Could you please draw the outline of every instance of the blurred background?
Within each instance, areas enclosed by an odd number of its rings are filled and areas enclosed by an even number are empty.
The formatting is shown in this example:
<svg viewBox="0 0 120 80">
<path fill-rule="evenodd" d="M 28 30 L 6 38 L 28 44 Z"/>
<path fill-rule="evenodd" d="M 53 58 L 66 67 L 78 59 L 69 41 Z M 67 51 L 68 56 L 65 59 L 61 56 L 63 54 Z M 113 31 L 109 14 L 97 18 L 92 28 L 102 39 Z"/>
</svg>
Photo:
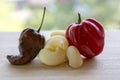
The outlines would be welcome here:
<svg viewBox="0 0 120 80">
<path fill-rule="evenodd" d="M 36 29 L 38 29 L 39 25 L 40 25 L 43 11 L 43 7 L 46 6 L 47 8 L 45 17 L 43 25 L 42 30 L 65 30 L 68 26 L 68 25 L 72 23 L 77 22 L 77 13 L 80 12 L 82 20 L 83 20 L 86 18 L 94 18 L 100 22 L 104 27 L 106 30 L 109 29 L 120 29 L 120 16 L 119 18 L 120 10 L 120 0 L 0 0 L 0 32 L 16 31 L 20 31 L 28 27 L 33 27 Z"/>
</svg>

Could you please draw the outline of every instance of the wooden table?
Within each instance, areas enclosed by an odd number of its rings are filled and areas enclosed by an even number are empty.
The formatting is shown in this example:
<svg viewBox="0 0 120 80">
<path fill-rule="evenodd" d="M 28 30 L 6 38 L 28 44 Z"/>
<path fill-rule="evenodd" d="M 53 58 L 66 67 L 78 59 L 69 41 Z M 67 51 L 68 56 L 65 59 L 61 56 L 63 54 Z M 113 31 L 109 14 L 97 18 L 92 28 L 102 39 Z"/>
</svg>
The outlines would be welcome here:
<svg viewBox="0 0 120 80">
<path fill-rule="evenodd" d="M 3 80 L 120 80 L 120 31 L 118 30 L 112 30 L 114 31 L 107 30 L 106 33 L 105 42 L 105 46 L 103 52 L 98 56 L 94 58 L 89 60 L 85 60 L 83 65 L 82 67 L 78 69 L 74 69 L 70 67 L 69 67 L 68 63 L 65 63 L 61 65 L 54 67 L 47 66 L 41 63 L 38 58 L 37 58 L 29 64 L 21 66 L 18 66 L 10 65 L 6 57 L 7 54 L 19 54 L 18 49 L 18 40 L 20 33 L 18 32 L 0 32 L 0 79 Z M 50 32 L 51 31 L 45 31 L 41 33 L 47 36 L 47 38 Z"/>
</svg>

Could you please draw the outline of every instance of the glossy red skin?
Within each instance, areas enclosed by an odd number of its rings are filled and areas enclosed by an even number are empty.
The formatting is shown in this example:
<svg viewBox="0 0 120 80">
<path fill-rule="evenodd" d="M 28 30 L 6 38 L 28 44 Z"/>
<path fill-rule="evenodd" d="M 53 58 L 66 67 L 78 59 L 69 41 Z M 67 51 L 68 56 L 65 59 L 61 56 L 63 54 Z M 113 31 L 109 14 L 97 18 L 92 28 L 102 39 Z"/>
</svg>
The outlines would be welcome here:
<svg viewBox="0 0 120 80">
<path fill-rule="evenodd" d="M 75 24 L 77 23 L 72 24 L 67 28 L 66 33 L 66 37 L 69 43 L 69 45 L 73 45 L 78 48 L 79 51 L 81 55 L 82 55 L 87 58 L 91 58 L 98 55 L 99 54 L 103 51 L 104 45 L 104 41 L 105 35 L 104 30 L 101 24 L 95 20 L 90 18 L 88 19 L 87 19 L 80 23 L 81 24 Z"/>
</svg>

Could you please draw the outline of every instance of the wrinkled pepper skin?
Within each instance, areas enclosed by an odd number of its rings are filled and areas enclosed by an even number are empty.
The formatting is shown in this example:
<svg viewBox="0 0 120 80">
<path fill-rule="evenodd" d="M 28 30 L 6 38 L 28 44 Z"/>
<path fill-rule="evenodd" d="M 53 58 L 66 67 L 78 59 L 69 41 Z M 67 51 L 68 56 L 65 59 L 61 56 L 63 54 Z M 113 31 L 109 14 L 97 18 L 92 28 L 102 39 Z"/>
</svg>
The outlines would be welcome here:
<svg viewBox="0 0 120 80">
<path fill-rule="evenodd" d="M 87 58 L 91 58 L 95 56 L 96 56 L 102 52 L 104 47 L 104 43 L 105 35 L 104 30 L 102 26 L 99 22 L 94 19 L 90 18 L 87 19 L 86 19 L 82 22 L 80 23 L 76 23 L 72 24 L 67 28 L 66 33 L 66 37 L 69 43 L 69 45 L 73 45 L 77 47 L 81 55 L 82 55 L 86 58 L 89 59 Z"/>
<path fill-rule="evenodd" d="M 41 35 L 33 29 L 32 28 L 28 28 L 24 30 L 21 34 L 19 40 L 19 47 L 18 45 L 20 54 L 18 55 L 7 55 L 7 58 L 11 64 L 16 65 L 23 65 L 31 62 L 38 54 L 41 49 L 44 48 L 45 42 L 45 37 L 42 35 Z"/>
</svg>

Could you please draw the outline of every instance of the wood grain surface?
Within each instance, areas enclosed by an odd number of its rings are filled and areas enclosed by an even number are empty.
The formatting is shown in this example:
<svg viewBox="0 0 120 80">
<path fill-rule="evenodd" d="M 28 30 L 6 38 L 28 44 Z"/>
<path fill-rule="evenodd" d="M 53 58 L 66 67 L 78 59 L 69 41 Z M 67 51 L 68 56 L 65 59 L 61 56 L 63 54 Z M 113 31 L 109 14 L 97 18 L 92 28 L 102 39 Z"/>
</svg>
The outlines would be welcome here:
<svg viewBox="0 0 120 80">
<path fill-rule="evenodd" d="M 35 58 L 31 63 L 26 65 L 20 66 L 11 65 L 6 58 L 6 55 L 9 54 L 19 54 L 18 47 L 18 40 L 20 33 L 18 32 L 0 32 L 0 79 L 3 80 L 120 80 L 120 31 L 118 30 L 106 30 L 105 35 L 105 46 L 103 52 L 98 56 L 92 59 L 88 60 L 84 60 L 84 63 L 82 67 L 77 69 L 70 68 L 67 62 L 61 65 L 53 67 L 47 66 L 41 63 L 38 58 Z M 41 33 L 46 36 L 48 38 L 51 31 L 45 31 Z"/>
</svg>

